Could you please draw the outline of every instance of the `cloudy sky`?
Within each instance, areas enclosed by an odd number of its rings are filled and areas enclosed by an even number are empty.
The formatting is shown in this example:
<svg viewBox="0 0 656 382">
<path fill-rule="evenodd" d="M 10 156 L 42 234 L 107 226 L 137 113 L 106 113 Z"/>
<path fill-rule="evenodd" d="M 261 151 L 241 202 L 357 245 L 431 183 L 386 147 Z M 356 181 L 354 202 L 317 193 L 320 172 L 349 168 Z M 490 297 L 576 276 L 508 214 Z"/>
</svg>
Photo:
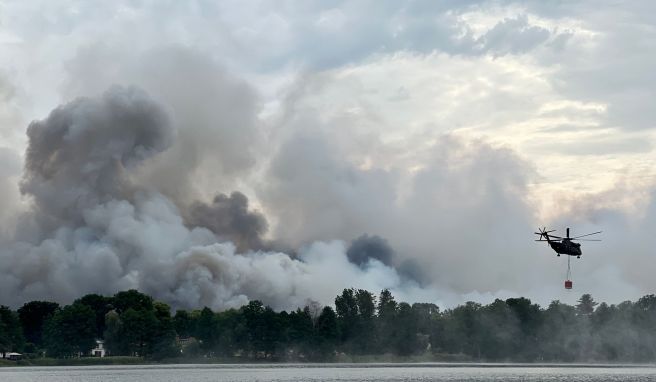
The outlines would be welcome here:
<svg viewBox="0 0 656 382">
<path fill-rule="evenodd" d="M 656 218 L 656 109 L 653 104 L 656 86 L 656 4 L 650 1 L 619 2 L 615 1 L 230 1 L 0 1 L 0 217 L 6 257 L 4 273 L 20 273 L 10 286 L 27 298 L 48 297 L 70 299 L 76 289 L 109 293 L 122 287 L 169 288 L 159 296 L 181 305 L 180 284 L 193 283 L 193 272 L 167 286 L 156 286 L 138 275 L 153 269 L 127 260 L 122 241 L 93 225 L 90 211 L 118 201 L 142 208 L 134 193 L 93 190 L 93 204 L 75 205 L 80 214 L 53 212 L 43 206 L 61 203 L 64 188 L 46 196 L 38 177 L 48 177 L 40 155 L 47 151 L 53 166 L 80 168 L 94 161 L 103 146 L 73 140 L 35 154 L 40 129 L 28 138 L 27 126 L 37 119 L 45 129 L 58 123 L 48 114 L 57 107 L 76 118 L 124 99 L 159 107 L 172 127 L 149 143 L 158 154 L 137 155 L 140 164 L 113 178 L 161 198 L 187 231 L 202 226 L 219 239 L 189 239 L 194 246 L 229 241 L 253 263 L 240 268 L 250 284 L 225 292 L 243 299 L 262 298 L 280 307 L 288 294 L 328 302 L 342 287 L 391 287 L 408 300 L 428 300 L 448 305 L 465 301 L 524 295 L 543 304 L 555 299 L 573 303 L 583 292 L 613 303 L 635 298 L 656 290 L 653 228 Z M 94 230 L 95 240 L 110 242 L 120 260 L 115 277 L 102 287 L 85 280 L 63 286 L 58 279 L 78 270 L 76 263 L 88 253 L 70 242 L 60 256 L 43 266 L 42 255 L 31 250 L 29 263 L 21 242 L 37 248 L 60 235 L 53 226 Z M 536 227 L 571 228 L 575 234 L 603 230 L 603 242 L 583 243 L 584 258 L 573 261 L 574 292 L 561 289 L 567 262 L 532 237 Z M 252 288 L 261 281 L 249 266 L 256 263 L 254 250 L 267 261 L 280 255 L 316 278 L 279 288 L 317 288 L 317 293 L 282 292 L 272 297 Z M 357 262 L 347 255 L 358 237 L 372 247 L 371 262 Z M 55 187 L 101 187 L 65 172 Z M 169 249 L 179 268 L 181 256 L 195 248 L 190 244 Z M 213 297 L 198 300 L 222 308 L 231 299 Z M 75 99 L 102 100 L 91 106 L 69 104 Z M 60 261 L 68 264 L 56 278 L 50 271 Z M 35 231 L 19 229 L 27 218 L 34 220 Z M 109 90 L 134 86 L 141 95 Z M 36 262 L 44 267 L 42 276 L 30 275 Z M 238 209 L 244 219 L 222 218 Z M 55 216 L 46 230 L 41 214 Z M 68 162 L 60 157 L 77 150 Z"/>
</svg>

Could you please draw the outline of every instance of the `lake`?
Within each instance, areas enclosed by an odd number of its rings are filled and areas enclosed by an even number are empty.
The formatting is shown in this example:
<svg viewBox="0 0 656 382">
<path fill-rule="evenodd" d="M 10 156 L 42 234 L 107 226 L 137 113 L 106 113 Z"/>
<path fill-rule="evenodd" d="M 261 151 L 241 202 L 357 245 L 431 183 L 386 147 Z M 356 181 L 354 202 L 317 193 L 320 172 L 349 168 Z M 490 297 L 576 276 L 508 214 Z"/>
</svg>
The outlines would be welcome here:
<svg viewBox="0 0 656 382">
<path fill-rule="evenodd" d="M 278 364 L 259 365 L 160 365 L 114 366 L 52 367 L 20 367 L 0 368 L 0 382 L 34 382 L 38 381 L 59 382 L 103 381 L 122 382 L 133 382 L 137 381 L 156 382 L 180 381 L 191 382 L 220 381 L 259 381 L 263 382 L 304 381 L 565 381 L 569 382 L 584 381 L 656 381 L 656 368 L 651 366 L 591 365 L 546 365 L 488 364 L 306 364 L 299 365 Z"/>
</svg>

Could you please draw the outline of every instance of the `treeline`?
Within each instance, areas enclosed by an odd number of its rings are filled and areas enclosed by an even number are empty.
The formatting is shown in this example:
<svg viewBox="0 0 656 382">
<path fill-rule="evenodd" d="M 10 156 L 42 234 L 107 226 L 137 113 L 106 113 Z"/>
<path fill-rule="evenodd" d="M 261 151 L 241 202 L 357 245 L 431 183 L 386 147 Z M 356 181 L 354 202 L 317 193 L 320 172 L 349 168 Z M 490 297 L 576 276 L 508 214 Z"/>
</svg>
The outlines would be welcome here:
<svg viewBox="0 0 656 382">
<path fill-rule="evenodd" d="M 597 304 L 589 294 L 583 295 L 575 306 L 554 301 L 545 309 L 525 298 L 498 299 L 487 305 L 471 302 L 442 312 L 435 304 L 397 302 L 388 289 L 375 296 L 366 290 L 346 289 L 335 300 L 335 307 L 314 304 L 289 312 L 277 312 L 255 300 L 238 309 L 215 312 L 208 308 L 190 311 L 177 310 L 173 316 L 169 306 L 135 290 L 120 292 L 111 297 L 89 294 L 64 307 L 52 302 L 32 301 L 15 311 L 0 306 L 0 352 L 17 351 L 32 355 L 65 358 L 89 354 L 98 339 L 104 339 L 106 348 L 111 355 L 140 356 L 153 359 L 180 357 L 278 361 L 331 360 L 343 353 L 350 356 L 389 354 L 404 356 L 420 354 L 442 360 L 456 354 L 461 359 L 492 361 L 595 361 L 652 362 L 656 360 L 656 296 L 648 295 L 635 302 L 628 301 L 617 305 Z"/>
</svg>

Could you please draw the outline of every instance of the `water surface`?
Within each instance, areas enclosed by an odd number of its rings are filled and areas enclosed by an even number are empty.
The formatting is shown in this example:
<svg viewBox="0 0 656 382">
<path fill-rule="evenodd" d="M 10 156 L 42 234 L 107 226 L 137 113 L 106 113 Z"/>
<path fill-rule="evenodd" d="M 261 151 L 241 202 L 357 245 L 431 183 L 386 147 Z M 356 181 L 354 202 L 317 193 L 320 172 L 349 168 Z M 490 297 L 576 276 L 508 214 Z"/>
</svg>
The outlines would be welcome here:
<svg viewBox="0 0 656 382">
<path fill-rule="evenodd" d="M 597 381 L 601 382 L 622 381 L 656 381 L 656 368 L 650 366 L 592 365 L 522 365 L 508 364 L 504 365 L 492 364 L 365 364 L 323 364 L 283 365 L 159 365 L 135 366 L 36 367 L 0 368 L 0 382 L 30 382 L 37 381 L 60 382 L 102 381 L 125 382 L 166 382 L 181 381 L 190 382 L 223 381 L 237 382 L 252 381 L 270 382 L 331 381 L 478 381 L 556 381 L 560 382 Z"/>
</svg>

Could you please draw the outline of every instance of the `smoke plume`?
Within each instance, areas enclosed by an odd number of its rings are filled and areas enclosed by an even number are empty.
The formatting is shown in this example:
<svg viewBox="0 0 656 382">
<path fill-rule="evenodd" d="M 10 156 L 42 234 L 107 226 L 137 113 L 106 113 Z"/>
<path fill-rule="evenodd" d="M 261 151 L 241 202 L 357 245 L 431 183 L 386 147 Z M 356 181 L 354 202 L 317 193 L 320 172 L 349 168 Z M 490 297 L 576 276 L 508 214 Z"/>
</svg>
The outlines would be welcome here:
<svg viewBox="0 0 656 382">
<path fill-rule="evenodd" d="M 54 110 L 45 120 L 33 122 L 27 129 L 29 144 L 26 154 L 24 178 L 21 184 L 22 193 L 31 196 L 36 212 L 40 215 L 37 222 L 45 229 L 63 225 L 77 227 L 84 224 L 83 213 L 96 206 L 117 199 L 130 199 L 133 190 L 130 185 L 128 173 L 146 159 L 168 148 L 172 143 L 174 132 L 162 110 L 142 92 L 133 88 L 128 89 L 112 88 L 99 99 L 81 98 Z"/>
<path fill-rule="evenodd" d="M 219 194 L 210 205 L 195 201 L 184 215 L 168 197 L 135 181 L 139 167 L 171 147 L 176 137 L 175 129 L 163 109 L 144 92 L 135 88 L 114 87 L 97 98 L 79 98 L 54 110 L 43 120 L 33 122 L 28 129 L 29 141 L 21 190 L 31 201 L 31 209 L 25 213 L 13 239 L 0 252 L 0 270 L 4 276 L 0 281 L 0 300 L 4 303 L 19 304 L 29 299 L 46 298 L 66 302 L 84 293 L 113 293 L 120 289 L 137 288 L 181 307 L 211 306 L 216 309 L 238 306 L 252 299 L 260 299 L 277 308 L 290 308 L 301 305 L 312 297 L 327 304 L 341 287 L 349 285 L 378 289 L 399 287 L 403 285 L 393 268 L 376 260 L 366 271 L 349 262 L 342 242 L 315 243 L 300 250 L 296 259 L 282 253 L 251 250 L 262 245 L 261 235 L 266 231 L 266 221 L 260 213 L 249 210 L 247 197 L 237 191 L 229 195 Z"/>
<path fill-rule="evenodd" d="M 394 256 L 394 252 L 385 239 L 375 235 L 371 236 L 365 234 L 352 241 L 347 251 L 347 256 L 350 261 L 361 267 L 369 263 L 370 259 L 374 259 L 379 261 L 386 265 L 391 265 Z"/>
<path fill-rule="evenodd" d="M 204 227 L 210 230 L 223 240 L 230 241 L 236 245 L 238 250 L 243 251 L 251 249 L 261 249 L 263 245 L 262 235 L 265 234 L 268 226 L 265 217 L 259 212 L 249 211 L 248 198 L 240 192 L 236 191 L 229 196 L 224 194 L 219 194 L 215 196 L 211 204 L 196 201 L 189 208 L 187 222 L 190 226 Z"/>
</svg>

